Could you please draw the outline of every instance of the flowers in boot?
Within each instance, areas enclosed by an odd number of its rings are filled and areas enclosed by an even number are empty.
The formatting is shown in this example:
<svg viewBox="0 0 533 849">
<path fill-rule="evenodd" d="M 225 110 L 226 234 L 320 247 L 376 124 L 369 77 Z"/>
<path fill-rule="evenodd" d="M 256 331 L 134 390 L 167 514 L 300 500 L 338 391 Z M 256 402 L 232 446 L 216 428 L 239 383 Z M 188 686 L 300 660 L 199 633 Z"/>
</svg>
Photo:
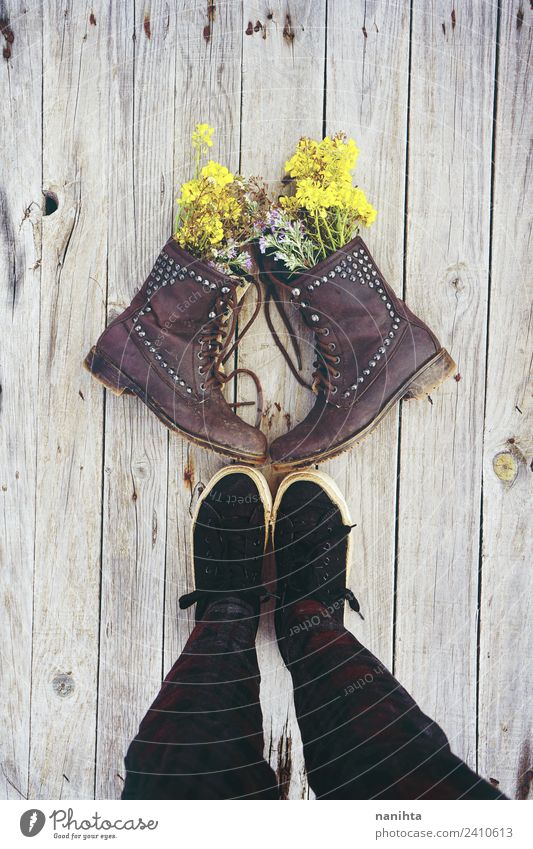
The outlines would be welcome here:
<svg viewBox="0 0 533 849">
<path fill-rule="evenodd" d="M 252 262 L 247 246 L 260 235 L 259 219 L 264 217 L 268 203 L 264 190 L 255 178 L 245 180 L 242 176 L 233 174 L 224 166 L 210 159 L 203 165 L 208 150 L 213 144 L 212 138 L 214 131 L 208 124 L 198 124 L 192 135 L 192 145 L 195 152 L 195 169 L 193 178 L 181 186 L 181 193 L 177 200 L 178 206 L 174 237 L 181 246 L 197 257 L 211 264 L 224 273 L 246 273 L 251 270 Z"/>
<path fill-rule="evenodd" d="M 355 167 L 359 151 L 353 139 L 348 139 L 343 132 L 319 141 L 305 137 L 299 140 L 295 153 L 286 163 L 285 167 L 293 192 L 289 195 L 280 197 L 278 203 L 268 214 L 259 245 L 261 251 L 271 253 L 292 272 L 312 267 L 350 241 L 357 233 L 361 225 L 368 226 L 375 220 L 377 212 L 367 199 L 363 190 L 353 184 L 352 173 Z"/>
</svg>

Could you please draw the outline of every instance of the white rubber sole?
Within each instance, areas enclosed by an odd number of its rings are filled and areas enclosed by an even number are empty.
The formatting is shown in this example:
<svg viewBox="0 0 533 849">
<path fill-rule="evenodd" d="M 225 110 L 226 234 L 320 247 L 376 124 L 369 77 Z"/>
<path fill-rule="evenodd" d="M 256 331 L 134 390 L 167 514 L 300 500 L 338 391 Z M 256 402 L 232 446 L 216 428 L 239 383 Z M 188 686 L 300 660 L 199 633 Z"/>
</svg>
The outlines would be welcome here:
<svg viewBox="0 0 533 849">
<path fill-rule="evenodd" d="M 244 465 L 231 465 L 223 468 L 214 474 L 201 494 L 194 509 L 191 527 L 191 549 L 193 569 L 192 568 L 193 580 L 193 589 L 196 589 L 194 574 L 194 531 L 201 506 L 213 490 L 218 482 L 228 475 L 237 474 L 243 474 L 250 478 L 256 485 L 265 513 L 265 533 L 264 550 L 265 552 L 268 542 L 271 524 L 272 508 L 272 496 L 267 482 L 262 473 L 255 469 Z"/>
<path fill-rule="evenodd" d="M 298 481 L 307 481 L 316 484 L 322 488 L 339 510 L 344 524 L 352 525 L 353 521 L 346 501 L 340 489 L 332 477 L 321 471 L 309 469 L 302 471 L 295 471 L 284 478 L 277 491 L 274 501 L 271 514 L 271 530 L 273 547 L 275 551 L 275 528 L 279 506 L 284 495 L 290 486 Z M 349 587 L 351 571 L 352 549 L 352 534 L 347 536 L 347 547 L 346 586 Z"/>
</svg>

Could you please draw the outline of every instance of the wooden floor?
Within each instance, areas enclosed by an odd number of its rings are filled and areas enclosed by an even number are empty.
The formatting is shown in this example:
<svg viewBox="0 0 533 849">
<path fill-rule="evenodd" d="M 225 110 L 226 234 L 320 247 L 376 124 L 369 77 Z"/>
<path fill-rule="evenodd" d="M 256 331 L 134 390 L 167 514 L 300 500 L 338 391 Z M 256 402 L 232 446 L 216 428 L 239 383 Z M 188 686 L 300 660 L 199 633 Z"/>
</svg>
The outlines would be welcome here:
<svg viewBox="0 0 533 849">
<path fill-rule="evenodd" d="M 362 148 L 357 175 L 380 214 L 367 239 L 384 273 L 439 336 L 458 363 L 459 374 L 425 402 L 405 402 L 360 447 L 323 466 L 346 492 L 357 526 L 352 584 L 367 618 L 350 618 L 349 627 L 388 665 L 425 710 L 442 724 L 455 751 L 513 798 L 532 795 L 532 591 L 527 502 L 532 478 L 528 380 L 531 346 L 530 232 L 531 28 L 533 16 L 527 0 L 289 0 L 215 0 L 46 1 L 2 0 L 1 19 L 0 98 L 1 521 L 2 783 L 6 798 L 114 798 L 122 792 L 124 749 L 191 629 L 193 612 L 178 611 L 177 597 L 190 588 L 189 513 L 200 488 L 224 461 L 169 434 L 138 400 L 109 396 L 81 367 L 82 359 L 107 322 L 127 305 L 171 230 L 177 185 L 191 173 L 190 132 L 199 120 L 216 127 L 215 155 L 232 168 L 260 175 L 275 185 L 299 136 L 346 129 Z M 308 790 L 288 675 L 277 650 L 269 613 L 259 638 L 266 750 L 289 798 L 307 797 Z M 261 318 L 243 344 L 239 362 L 260 372 L 265 391 L 264 430 L 272 439 L 300 418 L 312 402 L 289 376 Z M 250 398 L 252 387 L 242 382 L 237 391 Z"/>
</svg>

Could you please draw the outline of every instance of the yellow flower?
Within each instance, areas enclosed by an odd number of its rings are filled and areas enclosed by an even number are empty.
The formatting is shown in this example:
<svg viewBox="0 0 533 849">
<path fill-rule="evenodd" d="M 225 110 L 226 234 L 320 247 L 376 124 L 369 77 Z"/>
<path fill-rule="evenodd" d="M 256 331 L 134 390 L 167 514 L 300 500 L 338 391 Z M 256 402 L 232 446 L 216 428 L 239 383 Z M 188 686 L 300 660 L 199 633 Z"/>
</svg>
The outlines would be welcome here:
<svg viewBox="0 0 533 849">
<path fill-rule="evenodd" d="M 212 147 L 213 143 L 212 136 L 214 132 L 214 128 L 210 127 L 207 123 L 196 124 L 196 127 L 192 134 L 192 144 L 195 149 L 199 149 L 203 147 Z"/>
<path fill-rule="evenodd" d="M 200 173 L 202 177 L 211 180 L 218 186 L 223 187 L 233 182 L 234 178 L 233 174 L 224 166 L 211 160 L 204 166 L 203 166 Z"/>
</svg>

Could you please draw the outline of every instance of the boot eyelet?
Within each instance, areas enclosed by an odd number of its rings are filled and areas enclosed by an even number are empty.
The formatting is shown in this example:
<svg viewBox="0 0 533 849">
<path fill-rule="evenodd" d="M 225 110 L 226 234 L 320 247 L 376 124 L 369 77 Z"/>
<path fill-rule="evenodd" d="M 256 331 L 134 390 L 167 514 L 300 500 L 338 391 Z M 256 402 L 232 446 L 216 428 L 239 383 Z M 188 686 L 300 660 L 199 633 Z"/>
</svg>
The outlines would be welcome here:
<svg viewBox="0 0 533 849">
<path fill-rule="evenodd" d="M 198 368 L 198 372 L 200 375 L 204 375 L 205 371 L 202 365 Z"/>
<path fill-rule="evenodd" d="M 334 361 L 336 364 L 340 363 L 340 357 L 338 356 L 337 355 L 334 359 Z"/>
<path fill-rule="evenodd" d="M 206 387 L 205 383 L 201 383 L 200 385 L 200 389 L 203 393 L 204 392 L 206 391 Z"/>
<path fill-rule="evenodd" d="M 204 353 L 202 351 L 198 351 L 200 352 L 197 352 L 197 357 L 199 360 L 203 360 L 204 356 Z"/>
<path fill-rule="evenodd" d="M 331 352 L 332 351 L 336 350 L 336 344 L 333 342 L 328 344 L 328 348 Z"/>
<path fill-rule="evenodd" d="M 336 380 L 337 379 L 340 377 L 340 372 L 336 370 L 336 371 L 333 372 L 333 376 Z"/>
<path fill-rule="evenodd" d="M 333 395 L 337 394 L 338 388 L 335 386 L 331 388 L 330 393 Z"/>
<path fill-rule="evenodd" d="M 323 328 L 322 332 L 325 337 L 329 336 L 330 335 L 330 331 L 329 328 Z"/>
</svg>

